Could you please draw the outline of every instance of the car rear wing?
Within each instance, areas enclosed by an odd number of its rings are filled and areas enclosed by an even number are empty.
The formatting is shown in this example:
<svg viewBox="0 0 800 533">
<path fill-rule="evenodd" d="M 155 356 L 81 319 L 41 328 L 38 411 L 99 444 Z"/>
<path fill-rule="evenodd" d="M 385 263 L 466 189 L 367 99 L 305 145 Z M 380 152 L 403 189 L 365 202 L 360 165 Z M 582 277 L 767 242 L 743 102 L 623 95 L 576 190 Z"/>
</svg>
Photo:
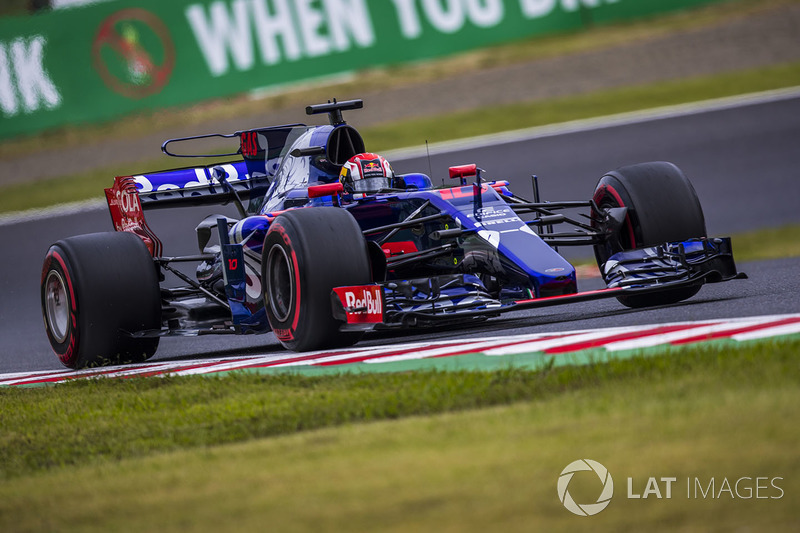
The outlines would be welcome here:
<svg viewBox="0 0 800 533">
<path fill-rule="evenodd" d="M 161 149 L 168 156 L 182 158 L 200 158 L 240 156 L 241 160 L 208 165 L 201 165 L 127 176 L 133 179 L 144 209 L 171 207 L 181 205 L 223 204 L 236 198 L 247 199 L 256 194 L 265 195 L 272 176 L 279 166 L 289 146 L 307 127 L 302 124 L 287 124 L 222 134 L 217 133 L 170 139 L 163 143 Z M 204 151 L 202 147 L 221 139 L 237 142 L 238 148 L 212 152 Z M 193 151 L 199 147 L 200 153 Z"/>
<path fill-rule="evenodd" d="M 250 198 L 254 193 L 265 194 L 270 182 L 267 174 L 256 172 L 249 173 L 245 160 L 215 165 L 183 168 L 129 176 L 134 182 L 143 207 L 147 209 L 214 204 L 223 204 L 232 200 L 234 191 L 241 199 Z"/>
<path fill-rule="evenodd" d="M 241 201 L 255 195 L 263 196 L 266 192 L 270 182 L 265 174 L 248 175 L 246 162 L 234 162 L 217 165 L 177 169 L 131 176 L 116 176 L 112 187 L 105 189 L 106 196 L 112 221 L 116 230 L 134 233 L 143 240 L 154 257 L 160 256 L 162 248 L 160 241 L 147 224 L 144 215 L 146 209 L 215 204 L 224 204 L 233 200 L 241 207 Z"/>
</svg>

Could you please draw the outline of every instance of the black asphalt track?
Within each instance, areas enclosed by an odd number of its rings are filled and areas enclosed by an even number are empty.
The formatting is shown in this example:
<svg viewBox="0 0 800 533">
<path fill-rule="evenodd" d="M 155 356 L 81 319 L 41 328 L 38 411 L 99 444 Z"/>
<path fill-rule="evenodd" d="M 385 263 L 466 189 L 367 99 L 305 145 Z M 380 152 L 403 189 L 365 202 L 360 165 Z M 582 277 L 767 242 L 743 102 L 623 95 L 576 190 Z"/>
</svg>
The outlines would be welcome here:
<svg viewBox="0 0 800 533">
<path fill-rule="evenodd" d="M 642 161 L 669 160 L 681 167 L 693 183 L 703 205 L 709 235 L 726 235 L 753 229 L 800 223 L 800 97 L 784 100 L 564 134 L 444 153 L 433 152 L 430 162 L 424 157 L 392 161 L 397 172 L 429 171 L 438 185 L 450 164 L 476 163 L 487 172 L 488 179 L 509 179 L 516 194 L 532 197 L 530 175 L 538 174 L 543 200 L 588 200 L 597 180 L 607 170 Z M 800 312 L 800 258 L 739 265 L 751 278 L 704 287 L 697 296 L 680 304 L 635 311 L 609 300 L 514 313 L 476 325 L 414 332 L 369 334 L 361 344 L 380 344 L 419 340 L 565 330 Z M 0 240 L 5 248 L 0 266 L 0 373 L 61 369 L 44 334 L 39 301 L 39 285 L 42 259 L 50 243 L 75 234 L 113 230 L 106 210 L 91 209 L 84 213 L 55 216 L 48 219 L 0 224 Z M 241 337 L 164 338 L 153 361 L 284 351 L 272 335 Z M 165 243 L 165 255 L 196 253 L 193 227 L 211 210 L 204 208 L 147 213 L 149 222 Z M 570 258 L 591 256 L 591 250 L 564 252 Z M 596 288 L 598 280 L 583 281 L 581 289 Z"/>
</svg>

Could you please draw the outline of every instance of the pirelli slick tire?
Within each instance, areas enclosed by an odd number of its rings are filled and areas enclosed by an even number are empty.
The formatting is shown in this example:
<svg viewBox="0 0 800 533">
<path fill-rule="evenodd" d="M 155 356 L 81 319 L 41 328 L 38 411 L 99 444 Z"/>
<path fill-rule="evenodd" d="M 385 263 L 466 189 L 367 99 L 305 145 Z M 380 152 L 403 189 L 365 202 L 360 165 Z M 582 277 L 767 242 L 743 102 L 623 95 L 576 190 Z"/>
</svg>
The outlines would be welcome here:
<svg viewBox="0 0 800 533">
<path fill-rule="evenodd" d="M 366 242 L 355 219 L 344 209 L 332 207 L 315 207 L 288 211 L 277 217 L 269 227 L 262 253 L 262 282 L 266 312 L 273 332 L 285 348 L 295 351 L 306 351 L 352 345 L 360 339 L 361 332 L 339 332 L 341 324 L 332 315 L 331 295 L 333 287 L 363 285 L 371 282 L 370 265 Z"/>
<path fill-rule="evenodd" d="M 624 167 L 606 174 L 599 180 L 593 195 L 594 201 L 599 208 L 628 207 L 628 212 L 617 239 L 594 247 L 596 259 L 601 270 L 609 257 L 617 252 L 707 236 L 703 212 L 697 195 L 690 181 L 678 167 L 668 162 L 650 162 Z M 696 294 L 702 284 L 643 295 L 628 295 L 617 298 L 624 305 L 634 308 L 669 304 L 684 300 Z"/>
<path fill-rule="evenodd" d="M 144 243 L 134 234 L 120 232 L 87 234 L 58 241 L 49 248 L 44 261 L 41 280 L 41 301 L 46 333 L 54 351 L 65 367 L 76 368 L 141 362 L 154 355 L 159 342 L 158 338 L 133 338 L 128 333 L 160 328 L 161 312 L 160 291 L 156 267 Z"/>
</svg>

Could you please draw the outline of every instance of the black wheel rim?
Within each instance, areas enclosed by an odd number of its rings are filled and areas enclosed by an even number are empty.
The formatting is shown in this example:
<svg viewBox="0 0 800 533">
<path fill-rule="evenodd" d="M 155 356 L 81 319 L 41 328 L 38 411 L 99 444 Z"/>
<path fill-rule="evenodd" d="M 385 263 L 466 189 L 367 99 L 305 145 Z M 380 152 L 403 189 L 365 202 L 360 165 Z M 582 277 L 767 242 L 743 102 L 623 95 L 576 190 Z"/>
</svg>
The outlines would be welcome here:
<svg viewBox="0 0 800 533">
<path fill-rule="evenodd" d="M 286 322 L 292 312 L 294 293 L 294 277 L 292 264 L 284 248 L 276 243 L 269 251 L 266 270 L 267 292 L 270 308 L 275 318 L 280 322 Z"/>
<path fill-rule="evenodd" d="M 627 212 L 626 219 L 618 235 L 618 239 L 600 244 L 594 247 L 599 266 L 601 266 L 614 254 L 622 251 L 636 248 L 636 244 L 633 223 L 631 219 L 631 213 Z M 604 190 L 602 195 L 599 199 L 596 192 L 595 201 L 600 211 L 611 208 L 626 207 L 624 201 L 618 201 L 612 194 Z M 593 213 L 593 217 L 598 216 Z"/>
</svg>

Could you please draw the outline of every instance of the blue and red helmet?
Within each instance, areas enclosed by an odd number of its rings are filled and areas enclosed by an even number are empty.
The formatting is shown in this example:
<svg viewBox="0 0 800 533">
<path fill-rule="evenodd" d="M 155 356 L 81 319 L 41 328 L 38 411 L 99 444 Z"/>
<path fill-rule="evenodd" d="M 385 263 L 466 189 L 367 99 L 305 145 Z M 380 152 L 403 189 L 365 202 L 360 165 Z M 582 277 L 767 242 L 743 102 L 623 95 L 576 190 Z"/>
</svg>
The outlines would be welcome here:
<svg viewBox="0 0 800 533">
<path fill-rule="evenodd" d="M 352 157 L 344 164 L 340 173 L 340 181 L 346 188 L 353 192 L 372 192 L 392 187 L 394 173 L 389 163 L 383 156 L 372 153 L 361 153 Z"/>
</svg>

